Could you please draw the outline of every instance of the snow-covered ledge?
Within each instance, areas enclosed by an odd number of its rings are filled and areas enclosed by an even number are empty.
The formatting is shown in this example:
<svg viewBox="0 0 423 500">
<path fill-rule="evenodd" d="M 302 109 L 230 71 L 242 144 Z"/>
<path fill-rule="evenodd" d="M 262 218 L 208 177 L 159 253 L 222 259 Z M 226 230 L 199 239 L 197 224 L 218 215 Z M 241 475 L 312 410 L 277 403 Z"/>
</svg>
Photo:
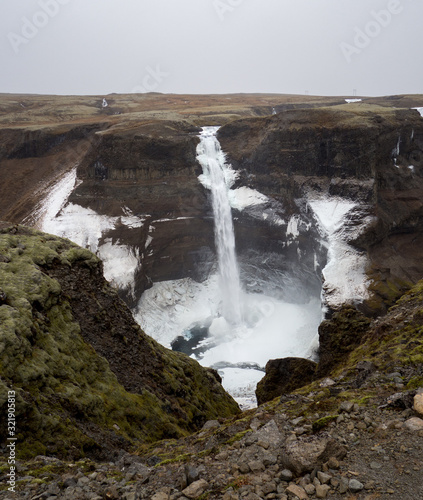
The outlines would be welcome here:
<svg viewBox="0 0 423 500">
<path fill-rule="evenodd" d="M 322 238 L 322 243 L 326 245 L 328 250 L 327 265 L 322 269 L 323 279 L 323 304 L 334 310 L 344 303 L 355 304 L 360 303 L 369 298 L 368 288 L 370 281 L 366 274 L 366 269 L 368 262 L 366 254 L 351 246 L 348 242 L 373 221 L 373 217 L 367 215 L 360 205 L 350 200 L 338 197 L 309 198 L 308 203 L 315 216 Z M 357 211 L 362 212 L 362 222 L 357 229 L 356 223 L 350 224 L 352 217 L 357 221 Z"/>
</svg>

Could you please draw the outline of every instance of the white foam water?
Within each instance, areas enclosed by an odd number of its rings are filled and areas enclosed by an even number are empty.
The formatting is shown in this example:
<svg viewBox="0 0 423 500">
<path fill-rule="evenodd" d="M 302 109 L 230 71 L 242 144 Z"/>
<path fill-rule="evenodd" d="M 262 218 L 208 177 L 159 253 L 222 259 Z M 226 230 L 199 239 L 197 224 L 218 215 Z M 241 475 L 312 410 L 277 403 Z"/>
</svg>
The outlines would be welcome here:
<svg viewBox="0 0 423 500">
<path fill-rule="evenodd" d="M 235 327 L 226 321 L 218 312 L 218 304 L 220 296 L 217 275 L 213 274 L 204 283 L 198 283 L 188 278 L 179 280 L 156 283 L 149 289 L 144 292 L 139 303 L 136 319 L 145 331 L 166 347 L 171 348 L 174 340 L 178 337 L 190 338 L 193 325 L 208 326 L 208 337 L 199 341 L 190 355 L 203 365 L 215 367 L 223 378 L 223 387 L 233 396 L 243 409 L 256 406 L 255 387 L 257 383 L 264 375 L 264 367 L 269 359 L 289 357 L 313 357 L 318 345 L 318 326 L 322 318 L 321 302 L 318 298 L 310 299 L 301 303 L 290 303 L 262 293 L 251 293 L 241 292 L 241 299 L 246 312 L 243 323 Z M 256 369 L 254 365 L 261 367 L 261 371 Z M 268 275 L 269 280 L 275 279 Z"/>
<path fill-rule="evenodd" d="M 212 203 L 214 216 L 215 234 L 215 240 L 217 252 L 220 287 L 222 296 L 221 309 L 222 316 L 230 323 L 236 325 L 240 324 L 242 320 L 241 292 L 239 272 L 235 250 L 235 240 L 231 208 L 229 197 L 229 187 L 225 178 L 225 156 L 216 137 L 216 133 L 219 127 L 204 127 L 200 136 L 200 142 L 197 148 L 197 158 L 203 169 L 203 174 L 210 179 L 210 188 L 212 196 Z"/>
</svg>

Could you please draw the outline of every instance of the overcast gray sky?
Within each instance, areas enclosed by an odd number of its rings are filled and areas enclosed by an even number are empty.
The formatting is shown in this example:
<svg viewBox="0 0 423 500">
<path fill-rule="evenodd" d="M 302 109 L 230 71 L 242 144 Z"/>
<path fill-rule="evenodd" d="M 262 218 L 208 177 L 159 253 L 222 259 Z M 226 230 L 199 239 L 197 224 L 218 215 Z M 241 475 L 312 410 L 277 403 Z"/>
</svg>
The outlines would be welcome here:
<svg viewBox="0 0 423 500">
<path fill-rule="evenodd" d="M 0 92 L 55 94 L 98 94 L 152 91 L 176 93 L 214 93 L 261 92 L 327 95 L 352 95 L 355 88 L 358 95 L 383 95 L 403 93 L 423 93 L 423 0 L 1 0 L 0 11 Z"/>
</svg>

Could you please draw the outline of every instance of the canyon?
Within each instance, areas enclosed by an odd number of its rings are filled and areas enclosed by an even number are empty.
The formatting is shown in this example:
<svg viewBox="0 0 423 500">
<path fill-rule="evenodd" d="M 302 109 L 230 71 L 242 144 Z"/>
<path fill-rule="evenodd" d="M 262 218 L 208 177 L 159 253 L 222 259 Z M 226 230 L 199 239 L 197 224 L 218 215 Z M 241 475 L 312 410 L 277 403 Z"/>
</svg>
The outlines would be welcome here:
<svg viewBox="0 0 423 500">
<path fill-rule="evenodd" d="M 253 377 L 248 390 L 263 376 L 264 366 L 271 356 L 325 357 L 325 342 L 318 343 L 318 323 L 347 304 L 370 318 L 384 314 L 391 304 L 422 277 L 422 203 L 423 121 L 418 110 L 422 103 L 421 95 L 354 99 L 274 95 L 184 96 L 152 94 L 115 95 L 99 97 L 3 96 L 0 136 L 1 186 L 0 219 L 13 223 L 23 223 L 69 239 L 97 254 L 102 259 L 106 278 L 114 285 L 145 331 L 167 347 L 176 347 L 200 360 L 215 345 L 207 329 L 215 310 L 204 310 L 199 317 L 191 312 L 214 299 L 216 268 L 214 221 L 209 185 L 201 181 L 202 170 L 196 154 L 202 126 L 219 126 L 217 137 L 225 154 L 229 178 L 228 193 L 232 209 L 237 255 L 243 289 L 256 301 L 249 303 L 250 325 L 261 323 L 261 330 L 237 335 L 259 337 L 269 348 L 257 356 L 249 353 L 262 350 L 255 339 L 243 350 L 238 343 L 223 343 L 220 354 L 205 356 L 204 363 L 235 374 L 241 363 Z M 286 320 L 285 335 L 273 324 Z M 291 323 L 290 318 L 302 318 L 299 326 Z M 295 337 L 302 346 L 289 343 Z"/>
<path fill-rule="evenodd" d="M 419 446 L 423 423 L 413 398 L 420 398 L 423 372 L 422 346 L 423 130 L 423 96 L 409 95 L 358 99 L 286 95 L 165 95 L 155 94 L 82 96 L 0 95 L 0 400 L 2 433 L 8 387 L 17 389 L 17 413 L 21 422 L 19 471 L 27 471 L 19 495 L 53 493 L 60 498 L 85 498 L 84 487 L 113 498 L 238 498 L 241 491 L 250 498 L 282 498 L 297 493 L 314 497 L 317 491 L 342 499 L 360 485 L 378 498 L 389 498 L 394 490 L 405 499 L 417 497 L 421 482 Z M 219 312 L 221 293 L 210 180 L 200 161 L 201 138 L 212 126 L 231 210 L 246 329 L 239 329 L 239 318 L 229 318 L 231 311 Z M 313 445 L 325 452 L 304 467 L 287 461 L 286 452 L 297 447 L 308 460 Z M 367 463 L 383 443 L 386 467 L 380 472 Z M 237 404 L 222 388 L 222 383 L 244 409 L 253 407 L 256 382 L 259 407 L 240 413 Z M 409 457 L 414 464 L 405 481 L 396 480 L 396 470 L 406 470 Z M 78 476 L 70 478 L 66 468 L 78 467 Z M 231 342 L 221 338 L 223 332 L 235 334 Z M 33 478 L 41 473 L 46 485 Z M 269 443 L 269 428 L 277 440 Z M 237 463 L 225 469 L 227 458 Z M 94 462 L 75 460 L 89 456 Z M 233 326 L 222 328 L 223 319 Z"/>
</svg>

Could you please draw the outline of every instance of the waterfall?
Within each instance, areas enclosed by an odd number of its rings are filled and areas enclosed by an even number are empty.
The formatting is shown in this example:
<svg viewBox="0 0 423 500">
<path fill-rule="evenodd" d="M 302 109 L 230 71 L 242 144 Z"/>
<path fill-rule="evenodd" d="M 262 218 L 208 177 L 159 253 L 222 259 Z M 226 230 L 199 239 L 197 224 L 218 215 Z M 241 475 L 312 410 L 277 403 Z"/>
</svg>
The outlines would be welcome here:
<svg viewBox="0 0 423 500">
<path fill-rule="evenodd" d="M 212 196 L 212 202 L 214 217 L 215 239 L 218 260 L 219 282 L 222 304 L 221 314 L 229 323 L 237 325 L 241 323 L 242 317 L 240 280 L 235 248 L 235 240 L 229 194 L 228 180 L 224 173 L 229 171 L 225 164 L 225 156 L 216 137 L 218 127 L 204 127 L 200 135 L 200 143 L 197 148 L 197 158 L 203 169 L 204 185 L 210 189 Z"/>
</svg>

